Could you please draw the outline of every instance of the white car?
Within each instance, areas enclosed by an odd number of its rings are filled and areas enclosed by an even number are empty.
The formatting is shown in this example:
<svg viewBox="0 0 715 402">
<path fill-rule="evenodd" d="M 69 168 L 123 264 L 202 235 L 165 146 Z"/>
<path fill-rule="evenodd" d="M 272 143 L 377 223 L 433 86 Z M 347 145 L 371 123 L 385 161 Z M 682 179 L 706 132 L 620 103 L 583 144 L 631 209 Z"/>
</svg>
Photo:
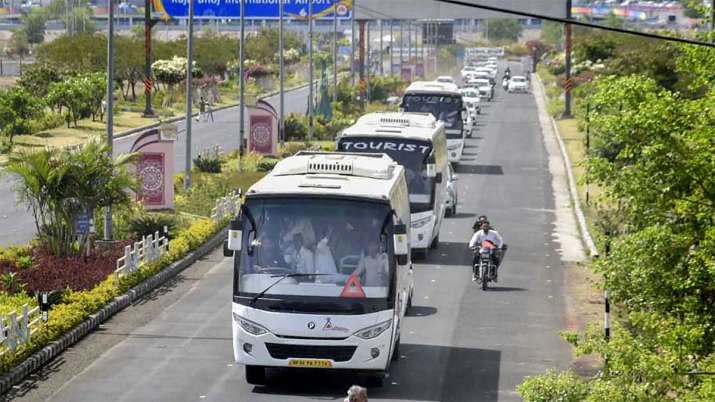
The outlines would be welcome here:
<svg viewBox="0 0 715 402">
<path fill-rule="evenodd" d="M 511 93 L 516 92 L 520 92 L 527 93 L 529 86 L 526 77 L 522 76 L 513 76 L 509 81 L 508 87 L 507 91 Z"/>
<path fill-rule="evenodd" d="M 496 71 L 490 67 L 479 67 L 476 69 L 476 73 L 486 74 L 489 78 L 495 79 L 497 74 L 497 71 Z"/>
<path fill-rule="evenodd" d="M 453 169 L 452 165 L 448 163 L 448 173 L 446 191 L 447 189 L 447 195 L 445 199 L 446 216 L 452 216 L 456 215 L 457 211 L 458 199 L 458 193 L 457 182 L 458 178 Z"/>
<path fill-rule="evenodd" d="M 474 66 L 464 66 L 460 73 L 463 80 L 466 80 L 467 76 L 471 73 L 473 73 L 476 69 L 476 67 Z"/>
<path fill-rule="evenodd" d="M 469 81 L 468 86 L 472 88 L 476 88 L 478 90 L 480 98 L 485 99 L 488 101 L 492 101 L 494 94 L 494 89 L 490 82 L 488 78 L 478 78 Z"/>
<path fill-rule="evenodd" d="M 455 80 L 450 76 L 441 76 L 437 77 L 436 81 L 442 83 L 446 83 L 455 84 Z"/>
</svg>

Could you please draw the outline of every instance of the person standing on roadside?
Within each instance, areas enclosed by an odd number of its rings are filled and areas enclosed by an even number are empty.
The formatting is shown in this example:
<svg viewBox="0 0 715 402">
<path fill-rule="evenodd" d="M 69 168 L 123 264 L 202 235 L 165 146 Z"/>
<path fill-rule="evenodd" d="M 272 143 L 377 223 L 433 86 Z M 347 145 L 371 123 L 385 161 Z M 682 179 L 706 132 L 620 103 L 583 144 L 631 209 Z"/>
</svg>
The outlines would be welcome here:
<svg viewBox="0 0 715 402">
<path fill-rule="evenodd" d="M 347 396 L 344 400 L 344 402 L 368 402 L 367 391 L 365 388 L 355 385 L 354 385 L 349 388 L 347 392 Z"/>
</svg>

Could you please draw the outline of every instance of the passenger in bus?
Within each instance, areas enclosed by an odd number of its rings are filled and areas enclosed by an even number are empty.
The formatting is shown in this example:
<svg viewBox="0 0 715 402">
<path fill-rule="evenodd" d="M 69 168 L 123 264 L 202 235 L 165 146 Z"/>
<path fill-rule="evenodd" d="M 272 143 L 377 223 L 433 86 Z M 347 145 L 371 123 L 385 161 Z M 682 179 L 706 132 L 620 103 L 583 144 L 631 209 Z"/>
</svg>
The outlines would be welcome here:
<svg viewBox="0 0 715 402">
<path fill-rule="evenodd" d="M 332 275 L 333 274 L 337 274 L 337 269 L 332 251 L 330 245 L 330 239 L 332 236 L 332 228 L 329 228 L 328 230 L 316 246 L 315 255 L 315 273 Z"/>
<path fill-rule="evenodd" d="M 315 273 L 314 253 L 304 244 L 303 236 L 299 233 L 293 234 L 293 239 L 295 254 L 293 259 L 293 263 L 296 271 L 296 273 L 309 274 Z"/>
<path fill-rule="evenodd" d="M 386 253 L 380 251 L 380 244 L 379 240 L 375 238 L 371 238 L 368 242 L 367 255 L 362 256 L 357 268 L 352 274 L 359 277 L 364 275 L 364 279 L 362 283 L 365 286 L 372 286 L 381 287 L 386 286 L 388 277 L 389 267 L 388 258 Z"/>
<path fill-rule="evenodd" d="M 284 216 L 282 222 L 282 228 L 284 231 L 281 239 L 284 245 L 290 246 L 295 234 L 301 234 L 305 245 L 309 248 L 316 246 L 316 237 L 314 228 L 310 221 L 306 218 L 296 218 L 293 220 L 288 216 Z"/>
<path fill-rule="evenodd" d="M 282 252 L 278 246 L 274 236 L 268 233 L 261 236 L 259 244 L 258 257 L 259 255 L 258 264 L 262 267 L 286 267 L 287 265 Z"/>
</svg>

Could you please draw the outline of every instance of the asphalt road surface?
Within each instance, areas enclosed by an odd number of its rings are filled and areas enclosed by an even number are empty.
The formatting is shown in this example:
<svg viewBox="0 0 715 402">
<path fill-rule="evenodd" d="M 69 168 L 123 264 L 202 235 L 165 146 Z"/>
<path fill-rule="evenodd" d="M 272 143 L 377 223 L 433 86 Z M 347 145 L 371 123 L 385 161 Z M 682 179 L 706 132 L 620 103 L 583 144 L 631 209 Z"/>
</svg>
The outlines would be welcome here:
<svg viewBox="0 0 715 402">
<path fill-rule="evenodd" d="M 18 202 L 14 190 L 16 178 L 8 175 L 0 175 L 0 241 L 0 247 L 15 244 L 26 244 L 36 235 L 34 220 L 23 203 Z M 225 150 L 238 149 L 239 139 L 239 109 L 237 107 L 214 112 L 214 122 L 192 122 L 192 155 L 196 155 L 206 148 L 215 145 L 219 145 Z M 286 114 L 293 112 L 305 113 L 307 109 L 308 87 L 286 93 L 285 98 Z M 183 171 L 185 160 L 185 125 L 183 121 L 179 123 L 179 138 L 176 144 L 176 165 L 177 171 Z M 115 140 L 115 153 L 129 152 L 131 145 L 141 133 L 120 138 Z M 279 96 L 274 96 L 266 99 L 278 110 Z M 246 115 L 244 130 L 248 131 L 248 119 Z"/>
<path fill-rule="evenodd" d="M 401 354 L 383 388 L 369 388 L 369 401 L 519 401 L 515 388 L 526 376 L 570 365 L 570 349 L 557 333 L 565 327 L 563 270 L 558 251 L 560 245 L 553 240 L 555 216 L 551 177 L 533 95 L 507 94 L 498 89 L 495 101 L 485 104 L 478 132 L 469 140 L 462 163 L 458 166 L 460 199 L 457 216 L 444 221 L 439 248 L 416 266 L 414 306 L 403 325 Z M 231 298 L 232 264 L 217 250 L 148 298 L 119 314 L 15 390 L 12 396 L 19 401 L 142 401 L 153 402 L 342 400 L 348 387 L 362 380 L 347 373 L 324 372 L 271 372 L 269 387 L 255 387 L 245 382 L 243 367 L 233 362 L 231 335 Z M 470 278 L 471 255 L 466 248 L 475 216 L 485 213 L 510 246 L 495 286 L 484 293 Z"/>
</svg>

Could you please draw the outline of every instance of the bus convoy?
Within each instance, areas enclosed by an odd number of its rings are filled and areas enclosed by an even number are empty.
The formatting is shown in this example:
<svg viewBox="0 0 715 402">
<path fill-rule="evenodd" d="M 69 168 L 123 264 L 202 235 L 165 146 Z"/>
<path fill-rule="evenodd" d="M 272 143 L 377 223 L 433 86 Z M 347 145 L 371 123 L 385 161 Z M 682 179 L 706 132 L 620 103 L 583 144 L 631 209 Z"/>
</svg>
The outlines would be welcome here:
<svg viewBox="0 0 715 402">
<path fill-rule="evenodd" d="M 365 115 L 338 136 L 335 152 L 300 152 L 279 162 L 271 172 L 246 191 L 239 214 L 232 220 L 223 254 L 234 259 L 232 316 L 233 349 L 236 362 L 244 365 L 246 382 L 258 385 L 266 384 L 266 370 L 270 368 L 293 368 L 353 370 L 368 377 L 372 385 L 380 386 L 399 354 L 401 323 L 411 305 L 414 286 L 412 259 L 426 257 L 428 250 L 439 247 L 439 233 L 447 209 L 456 210 L 450 203 L 447 179 L 455 177 L 449 165 L 458 163 L 462 155 L 467 129 L 463 121 L 469 111 L 456 84 L 436 82 L 414 82 L 405 92 L 399 112 L 371 113 Z"/>
</svg>

